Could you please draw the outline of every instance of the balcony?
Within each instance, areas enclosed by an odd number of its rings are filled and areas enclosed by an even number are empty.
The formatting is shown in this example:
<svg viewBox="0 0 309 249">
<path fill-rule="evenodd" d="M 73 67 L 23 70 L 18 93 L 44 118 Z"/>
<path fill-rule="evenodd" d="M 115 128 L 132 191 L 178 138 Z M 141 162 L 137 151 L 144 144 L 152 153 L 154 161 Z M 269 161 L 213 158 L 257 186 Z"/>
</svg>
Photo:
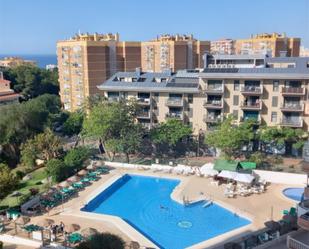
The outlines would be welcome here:
<svg viewBox="0 0 309 249">
<path fill-rule="evenodd" d="M 204 101 L 203 106 L 208 109 L 222 109 L 223 107 L 223 101 L 221 100 L 206 100 L 208 101 Z"/>
<path fill-rule="evenodd" d="M 283 96 L 301 96 L 305 95 L 305 88 L 301 87 L 283 87 L 281 92 Z"/>
<path fill-rule="evenodd" d="M 261 118 L 259 114 L 258 116 L 254 117 L 256 116 L 244 116 L 240 117 L 240 122 L 244 122 L 248 120 L 256 121 L 254 122 L 259 125 L 261 124 Z"/>
<path fill-rule="evenodd" d="M 258 102 L 242 102 L 241 105 L 241 109 L 246 110 L 261 110 L 262 108 L 262 102 L 260 101 Z"/>
<path fill-rule="evenodd" d="M 149 106 L 151 103 L 151 99 L 149 98 L 138 98 L 137 101 L 138 104 L 144 106 Z"/>
<path fill-rule="evenodd" d="M 298 226 L 299 226 L 304 229 L 308 231 L 309 231 L 309 212 L 306 213 L 299 216 L 297 222 Z"/>
<path fill-rule="evenodd" d="M 182 107 L 184 104 L 184 102 L 182 98 L 170 98 L 166 100 L 166 106 L 173 107 Z"/>
<path fill-rule="evenodd" d="M 171 118 L 178 119 L 182 120 L 183 119 L 183 115 L 184 114 L 180 113 L 171 112 L 166 114 L 166 118 Z"/>
<path fill-rule="evenodd" d="M 150 119 L 151 117 L 151 112 L 149 111 L 141 111 L 137 113 L 137 118 L 140 119 Z"/>
<path fill-rule="evenodd" d="M 303 112 L 304 110 L 304 104 L 302 103 L 287 103 L 289 102 L 282 104 L 280 109 L 281 109 L 282 112 Z"/>
<path fill-rule="evenodd" d="M 143 126 L 142 127 L 148 130 L 150 130 L 152 126 L 152 124 L 150 123 L 141 122 L 139 123 Z"/>
<path fill-rule="evenodd" d="M 241 93 L 244 95 L 262 95 L 263 93 L 263 87 L 259 86 L 242 86 L 241 89 Z"/>
<path fill-rule="evenodd" d="M 206 115 L 208 114 L 204 115 L 203 119 L 205 123 L 218 123 L 223 121 L 223 117 L 220 115 L 214 116 L 216 115 L 208 115 L 210 114 Z"/>
<path fill-rule="evenodd" d="M 208 87 L 205 90 L 205 92 L 208 94 L 213 94 L 222 95 L 224 92 L 224 86 L 222 85 L 210 85 L 212 84 L 206 86 Z"/>
<path fill-rule="evenodd" d="M 115 102 L 119 101 L 119 97 L 108 97 L 108 101 L 111 102 Z"/>
<path fill-rule="evenodd" d="M 281 126 L 292 127 L 296 128 L 300 128 L 303 127 L 303 121 L 300 117 L 298 120 L 294 120 L 287 118 L 283 118 L 280 123 Z"/>
</svg>

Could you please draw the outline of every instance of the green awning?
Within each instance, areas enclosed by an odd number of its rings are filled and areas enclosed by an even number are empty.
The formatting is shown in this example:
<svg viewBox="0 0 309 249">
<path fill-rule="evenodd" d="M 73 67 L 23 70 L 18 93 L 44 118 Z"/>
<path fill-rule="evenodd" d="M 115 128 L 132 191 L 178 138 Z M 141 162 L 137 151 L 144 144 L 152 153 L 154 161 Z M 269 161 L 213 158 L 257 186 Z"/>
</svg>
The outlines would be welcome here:
<svg viewBox="0 0 309 249">
<path fill-rule="evenodd" d="M 252 169 L 256 169 L 256 163 L 252 162 L 240 162 L 240 165 L 243 169 L 248 170 Z"/>
<path fill-rule="evenodd" d="M 238 162 L 236 161 L 220 160 L 216 160 L 214 165 L 214 169 L 220 171 L 225 170 L 232 171 L 236 171 L 238 166 Z"/>
</svg>

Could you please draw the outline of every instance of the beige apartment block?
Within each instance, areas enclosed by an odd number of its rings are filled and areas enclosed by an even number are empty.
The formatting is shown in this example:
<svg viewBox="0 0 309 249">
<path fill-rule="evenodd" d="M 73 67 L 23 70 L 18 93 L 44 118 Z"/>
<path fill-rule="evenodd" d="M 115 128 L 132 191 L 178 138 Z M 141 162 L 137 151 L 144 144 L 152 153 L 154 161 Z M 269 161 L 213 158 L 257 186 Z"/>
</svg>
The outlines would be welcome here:
<svg viewBox="0 0 309 249">
<path fill-rule="evenodd" d="M 290 57 L 266 58 L 264 68 L 205 68 L 201 70 L 181 70 L 176 73 L 168 72 L 156 73 L 142 72 L 138 69 L 134 72 L 118 72 L 98 87 L 110 101 L 116 101 L 122 98 L 136 98 L 141 107 L 141 111 L 137 118 L 145 127 L 150 128 L 158 123 L 163 122 L 170 118 L 176 118 L 192 126 L 195 134 L 211 130 L 228 115 L 233 115 L 236 123 L 240 123 L 248 119 L 253 119 L 260 125 L 301 128 L 309 132 L 309 104 L 307 99 L 309 79 L 309 58 Z"/>
<path fill-rule="evenodd" d="M 36 66 L 36 62 L 31 60 L 25 60 L 19 57 L 4 57 L 4 58 L 0 60 L 0 67 L 9 68 L 15 67 L 19 66 L 24 65 Z"/>
<path fill-rule="evenodd" d="M 88 96 L 100 93 L 96 86 L 102 83 L 112 75 L 119 71 L 131 71 L 140 66 L 141 62 L 141 53 L 140 42 L 131 42 L 119 41 L 119 34 L 96 34 L 78 34 L 70 39 L 57 42 L 57 48 L 58 66 L 59 72 L 60 92 L 61 100 L 66 110 L 72 111 L 81 107 Z"/>
<path fill-rule="evenodd" d="M 275 33 L 270 34 L 266 33 L 261 34 L 253 35 L 248 39 L 242 39 L 236 40 L 234 45 L 235 49 L 235 54 L 249 54 L 270 53 L 274 57 L 278 57 L 283 54 L 290 57 L 295 57 L 299 56 L 300 48 L 300 38 L 295 38 L 287 37 L 285 33 L 281 34 Z"/>
<path fill-rule="evenodd" d="M 199 68 L 203 67 L 203 61 L 202 57 L 204 53 L 210 51 L 210 41 L 199 41 L 194 39 L 192 35 L 174 35 L 176 36 L 168 35 L 162 35 L 151 41 L 142 42 L 142 54 L 141 63 L 142 71 L 149 72 L 161 72 L 165 70 L 172 70 L 173 72 L 182 69 L 192 69 Z"/>
<path fill-rule="evenodd" d="M 231 55 L 235 53 L 234 44 L 234 40 L 230 39 L 221 39 L 219 40 L 211 41 L 211 48 L 210 50 L 211 54 L 226 54 Z"/>
</svg>

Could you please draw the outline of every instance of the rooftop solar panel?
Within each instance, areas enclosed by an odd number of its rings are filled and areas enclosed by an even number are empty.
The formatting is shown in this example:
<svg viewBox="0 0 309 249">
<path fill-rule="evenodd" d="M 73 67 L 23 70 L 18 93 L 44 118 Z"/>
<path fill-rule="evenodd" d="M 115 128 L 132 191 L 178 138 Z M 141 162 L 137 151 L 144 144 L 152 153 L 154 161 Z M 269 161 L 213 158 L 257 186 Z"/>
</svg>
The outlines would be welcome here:
<svg viewBox="0 0 309 249">
<path fill-rule="evenodd" d="M 240 70 L 237 68 L 206 68 L 202 71 L 205 73 L 236 73 Z"/>
</svg>

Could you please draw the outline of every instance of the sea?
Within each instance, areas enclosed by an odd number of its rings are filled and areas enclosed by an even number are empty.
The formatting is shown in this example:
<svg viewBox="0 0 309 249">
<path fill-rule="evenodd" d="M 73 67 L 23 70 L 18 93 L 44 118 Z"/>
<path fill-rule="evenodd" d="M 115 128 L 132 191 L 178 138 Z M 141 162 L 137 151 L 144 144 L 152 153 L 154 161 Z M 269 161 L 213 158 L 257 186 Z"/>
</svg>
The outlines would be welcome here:
<svg viewBox="0 0 309 249">
<path fill-rule="evenodd" d="M 50 54 L 32 55 L 14 54 L 0 54 L 0 60 L 4 58 L 4 57 L 8 57 L 12 56 L 16 57 L 20 57 L 26 60 L 32 60 L 36 62 L 37 66 L 41 68 L 45 68 L 46 66 L 47 65 L 52 64 L 57 65 L 57 58 L 56 54 Z"/>
</svg>

